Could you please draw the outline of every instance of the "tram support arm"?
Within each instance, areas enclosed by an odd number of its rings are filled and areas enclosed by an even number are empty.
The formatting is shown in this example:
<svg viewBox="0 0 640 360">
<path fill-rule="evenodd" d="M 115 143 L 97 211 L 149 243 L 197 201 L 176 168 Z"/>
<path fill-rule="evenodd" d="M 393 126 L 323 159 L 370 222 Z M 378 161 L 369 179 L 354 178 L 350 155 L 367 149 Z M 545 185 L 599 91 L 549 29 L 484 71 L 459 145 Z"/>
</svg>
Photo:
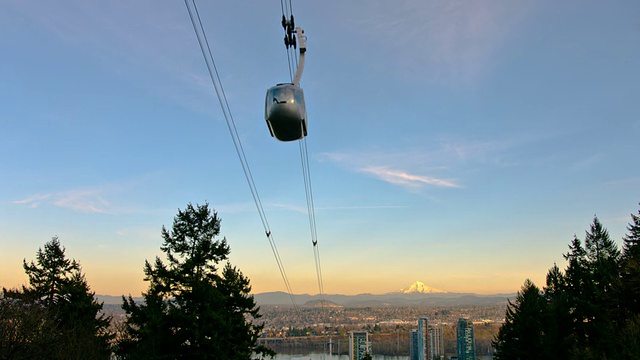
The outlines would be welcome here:
<svg viewBox="0 0 640 360">
<path fill-rule="evenodd" d="M 298 41 L 300 54 L 299 59 L 297 70 L 294 78 L 293 83 L 295 86 L 299 86 L 300 79 L 304 68 L 305 57 L 306 51 L 306 36 L 304 35 L 304 31 L 301 27 L 296 27 L 295 30 Z"/>
</svg>

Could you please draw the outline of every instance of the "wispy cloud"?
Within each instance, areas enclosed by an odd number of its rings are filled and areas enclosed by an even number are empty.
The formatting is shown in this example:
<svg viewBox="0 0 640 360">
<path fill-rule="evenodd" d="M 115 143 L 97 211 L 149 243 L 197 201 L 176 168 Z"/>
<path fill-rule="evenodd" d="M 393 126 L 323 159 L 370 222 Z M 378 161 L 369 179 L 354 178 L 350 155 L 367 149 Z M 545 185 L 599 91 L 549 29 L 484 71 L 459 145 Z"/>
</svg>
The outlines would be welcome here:
<svg viewBox="0 0 640 360">
<path fill-rule="evenodd" d="M 109 202 L 103 198 L 98 189 L 79 189 L 58 194 L 57 198 L 53 204 L 59 207 L 81 212 L 104 213 L 108 212 Z"/>
<path fill-rule="evenodd" d="M 372 148 L 357 150 L 346 150 L 321 153 L 318 159 L 342 164 L 357 168 L 377 167 L 415 169 L 420 168 L 421 172 L 446 170 L 464 163 L 473 162 L 492 163 L 496 165 L 504 164 L 510 162 L 502 158 L 505 150 L 521 144 L 539 140 L 535 138 L 511 136 L 507 139 L 469 139 L 452 136 L 445 136 L 435 139 L 416 138 L 411 141 L 414 145 L 379 148 Z"/>
<path fill-rule="evenodd" d="M 58 207 L 80 212 L 95 213 L 105 213 L 109 212 L 109 202 L 103 198 L 102 190 L 98 188 L 86 188 L 82 189 L 74 189 L 65 191 L 42 194 L 36 194 L 20 200 L 13 201 L 14 204 L 27 205 L 32 208 L 36 208 L 44 204 L 54 205 Z"/>
<path fill-rule="evenodd" d="M 367 151 L 340 151 L 324 153 L 319 155 L 320 161 L 326 161 L 334 163 L 351 171 L 371 175 L 380 180 L 396 185 L 415 190 L 426 186 L 445 187 L 460 187 L 455 181 L 442 178 L 432 174 L 447 172 L 451 164 L 445 161 L 431 161 L 436 157 L 430 156 L 430 152 L 414 150 L 400 150 L 392 151 L 388 149 L 383 151 L 375 149 Z"/>
<path fill-rule="evenodd" d="M 394 184 L 412 187 L 420 187 L 425 185 L 429 185 L 439 187 L 459 187 L 459 185 L 453 182 L 453 181 L 426 176 L 415 175 L 400 171 L 396 171 L 381 167 L 369 167 L 361 169 L 362 172 L 369 173 L 387 182 Z"/>
<path fill-rule="evenodd" d="M 362 31 L 378 49 L 386 49 L 401 64 L 397 68 L 409 70 L 413 77 L 416 69 L 422 74 L 429 68 L 430 77 L 447 82 L 462 83 L 472 82 L 493 66 L 493 60 L 505 40 L 519 26 L 523 23 L 522 19 L 527 13 L 534 3 L 530 1 L 511 3 L 495 0 L 472 2 L 461 0 L 439 1 L 428 1 L 402 0 L 391 2 L 374 4 L 361 9 L 355 21 L 357 25 L 356 31 Z"/>
<path fill-rule="evenodd" d="M 54 191 L 44 191 L 10 202 L 14 204 L 36 208 L 42 206 L 53 206 L 74 211 L 88 213 L 129 214 L 161 214 L 173 212 L 175 209 L 152 207 L 141 205 L 132 199 L 137 195 L 146 196 L 148 186 L 154 182 L 156 177 L 164 176 L 162 172 L 151 172 L 142 174 L 126 179 L 93 185 L 80 186 Z"/>
<path fill-rule="evenodd" d="M 42 203 L 46 201 L 51 198 L 52 194 L 36 194 L 31 196 L 24 199 L 20 200 L 13 201 L 14 204 L 24 204 L 28 205 L 32 208 L 36 208 L 37 207 Z"/>
<path fill-rule="evenodd" d="M 315 210 L 329 211 L 344 210 L 361 210 L 384 209 L 391 209 L 406 208 L 406 206 L 396 205 L 367 205 L 363 206 L 330 206 L 316 207 Z M 291 204 L 275 203 L 268 206 L 281 209 L 300 213 L 307 214 L 307 208 L 302 206 Z"/>
<path fill-rule="evenodd" d="M 270 205 L 277 208 L 278 208 L 297 212 L 307 214 L 307 208 L 303 208 L 303 207 L 291 204 L 275 203 Z"/>
<path fill-rule="evenodd" d="M 529 135 L 524 137 L 511 136 L 505 139 L 483 140 L 474 140 L 451 137 L 444 137 L 437 140 L 430 140 L 416 139 L 415 143 L 420 144 L 406 147 L 365 149 L 359 150 L 343 150 L 323 153 L 318 156 L 319 160 L 333 163 L 351 171 L 371 175 L 383 181 L 413 190 L 430 187 L 447 188 L 464 188 L 464 177 L 479 168 L 508 167 L 516 166 L 518 162 L 513 153 L 514 148 L 534 142 L 538 139 Z"/>
<path fill-rule="evenodd" d="M 338 206 L 322 207 L 318 207 L 317 210 L 359 210 L 380 209 L 396 209 L 407 208 L 407 206 L 401 205 L 367 205 L 365 206 Z"/>
</svg>

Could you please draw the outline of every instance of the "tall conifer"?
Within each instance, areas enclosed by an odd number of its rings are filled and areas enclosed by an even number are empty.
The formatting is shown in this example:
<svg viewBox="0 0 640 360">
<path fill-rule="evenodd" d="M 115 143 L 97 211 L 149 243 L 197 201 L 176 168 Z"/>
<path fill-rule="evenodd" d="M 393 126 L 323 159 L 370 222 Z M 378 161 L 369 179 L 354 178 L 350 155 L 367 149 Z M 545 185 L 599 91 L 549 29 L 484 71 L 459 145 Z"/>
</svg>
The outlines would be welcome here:
<svg viewBox="0 0 640 360">
<path fill-rule="evenodd" d="M 546 303 L 541 291 L 530 279 L 527 279 L 518 293 L 514 303 L 509 301 L 506 313 L 505 321 L 492 345 L 496 348 L 495 358 L 500 360 L 511 359 L 531 360 L 545 358 L 544 353 L 545 349 L 543 345 L 545 333 L 544 324 L 544 317 L 546 310 Z"/>
<path fill-rule="evenodd" d="M 23 266 L 29 279 L 29 285 L 23 286 L 21 290 L 11 289 L 3 289 L 3 299 L 12 300 L 30 312 L 41 314 L 40 327 L 44 333 L 38 335 L 38 341 L 26 343 L 24 350 L 28 352 L 36 351 L 35 358 L 48 359 L 109 359 L 111 354 L 110 343 L 112 336 L 109 330 L 110 317 L 102 313 L 103 304 L 98 302 L 90 288 L 78 262 L 67 258 L 58 238 L 55 237 L 38 250 L 35 261 L 28 262 L 24 259 Z M 35 345 L 39 349 L 32 349 Z"/>
<path fill-rule="evenodd" d="M 250 359 L 253 354 L 260 356 L 273 355 L 272 351 L 257 345 L 257 338 L 263 326 L 252 322 L 260 317 L 258 308 L 250 291 L 249 280 L 239 270 L 228 263 L 229 248 L 226 239 L 216 239 L 220 231 L 220 220 L 215 211 L 211 211 L 208 204 L 194 206 L 189 203 L 184 211 L 179 209 L 170 232 L 164 226 L 162 230 L 163 243 L 160 249 L 166 254 L 166 263 L 158 257 L 152 265 L 147 261 L 144 268 L 145 278 L 149 285 L 142 304 L 136 304 L 132 298 L 124 299 L 123 307 L 127 314 L 127 332 L 120 343 L 118 353 L 123 359 Z"/>
</svg>

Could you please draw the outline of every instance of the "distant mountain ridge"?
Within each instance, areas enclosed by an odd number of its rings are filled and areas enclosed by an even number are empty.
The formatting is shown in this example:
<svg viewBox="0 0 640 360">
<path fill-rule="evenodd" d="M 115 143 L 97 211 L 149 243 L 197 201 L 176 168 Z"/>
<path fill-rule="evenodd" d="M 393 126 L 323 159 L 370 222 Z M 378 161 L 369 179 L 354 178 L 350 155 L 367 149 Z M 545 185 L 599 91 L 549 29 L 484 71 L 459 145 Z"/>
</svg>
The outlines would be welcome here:
<svg viewBox="0 0 640 360">
<path fill-rule="evenodd" d="M 515 299 L 517 293 L 484 295 L 468 293 L 453 293 L 429 287 L 420 281 L 417 281 L 408 287 L 397 291 L 384 294 L 374 294 L 366 293 L 354 295 L 324 294 L 324 300 L 332 306 L 474 306 L 493 305 L 506 303 L 508 299 Z M 321 295 L 297 294 L 291 295 L 287 293 L 278 291 L 253 294 L 258 305 L 292 305 L 292 297 L 298 306 L 318 306 L 321 300 Z M 122 296 L 114 296 L 96 295 L 98 300 L 107 304 L 122 304 Z M 135 301 L 142 301 L 142 298 L 136 297 Z"/>
<path fill-rule="evenodd" d="M 324 300 L 336 306 L 470 306 L 475 306 L 502 304 L 506 303 L 508 299 L 514 299 L 517 293 L 505 294 L 483 295 L 468 293 L 452 293 L 427 286 L 423 282 L 417 281 L 407 287 L 397 291 L 384 294 L 371 294 L 367 293 L 355 295 L 325 294 Z M 299 294 L 293 295 L 283 292 L 269 292 L 265 293 L 253 294 L 258 305 L 292 305 L 292 297 L 297 305 L 308 306 L 317 306 L 321 299 L 320 295 Z"/>
<path fill-rule="evenodd" d="M 384 294 L 369 294 L 369 293 L 354 295 L 324 294 L 324 300 L 332 306 L 475 306 L 502 304 L 506 303 L 508 299 L 514 299 L 517 294 L 505 294 L 483 295 L 467 293 L 452 293 L 427 286 L 423 282 L 417 281 L 407 287 L 397 291 Z M 320 295 L 299 294 L 294 296 L 284 292 L 269 292 L 265 293 L 253 294 L 258 305 L 292 305 L 292 297 L 297 305 L 308 306 L 317 306 L 321 299 Z"/>
<path fill-rule="evenodd" d="M 462 293 L 410 293 L 408 294 L 396 292 L 395 293 L 379 294 L 365 294 L 351 295 L 329 294 L 324 295 L 324 300 L 339 306 L 345 306 L 349 307 L 356 306 L 469 306 L 474 306 L 493 305 L 506 303 L 510 299 L 514 299 L 516 294 L 505 294 L 485 295 Z M 316 306 L 321 297 L 320 295 L 298 294 L 291 295 L 284 292 L 269 292 L 265 293 L 253 294 L 258 305 L 292 305 L 292 296 L 297 306 Z"/>
</svg>

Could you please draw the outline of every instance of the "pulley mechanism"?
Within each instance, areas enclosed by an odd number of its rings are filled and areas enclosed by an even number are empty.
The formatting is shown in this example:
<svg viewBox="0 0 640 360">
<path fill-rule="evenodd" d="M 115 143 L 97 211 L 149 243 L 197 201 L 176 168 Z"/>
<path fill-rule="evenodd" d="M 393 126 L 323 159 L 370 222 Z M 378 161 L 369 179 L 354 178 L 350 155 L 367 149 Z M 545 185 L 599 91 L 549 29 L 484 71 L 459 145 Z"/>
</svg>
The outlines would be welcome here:
<svg viewBox="0 0 640 360">
<path fill-rule="evenodd" d="M 283 14 L 281 23 L 283 28 L 285 32 L 284 40 L 285 46 L 288 50 L 291 46 L 296 50 L 296 39 L 294 35 L 295 23 L 293 13 L 290 17 L 290 20 L 287 20 Z"/>
</svg>

